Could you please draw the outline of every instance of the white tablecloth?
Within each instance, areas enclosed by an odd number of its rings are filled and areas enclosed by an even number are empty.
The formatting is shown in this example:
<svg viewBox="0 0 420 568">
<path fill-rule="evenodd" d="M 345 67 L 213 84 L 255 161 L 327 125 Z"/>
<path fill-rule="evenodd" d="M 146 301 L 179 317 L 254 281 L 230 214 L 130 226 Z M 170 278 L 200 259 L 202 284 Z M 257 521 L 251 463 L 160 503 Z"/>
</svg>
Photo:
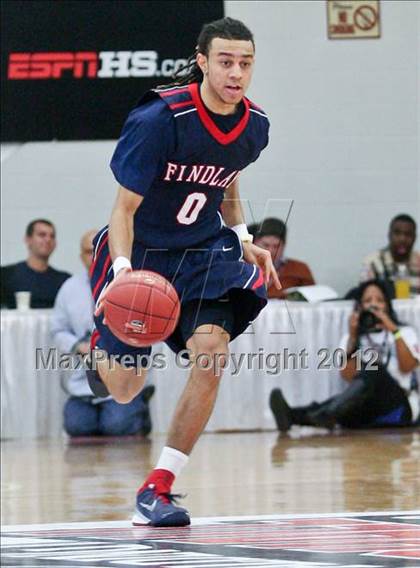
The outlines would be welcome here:
<svg viewBox="0 0 420 568">
<path fill-rule="evenodd" d="M 60 373 L 53 370 L 36 370 L 36 348 L 47 351 L 51 344 L 49 331 L 51 314 L 49 310 L 31 310 L 27 312 L 19 312 L 15 310 L 1 310 L 1 438 L 10 438 L 56 437 L 62 435 L 62 409 L 65 399 L 65 395 L 60 386 Z"/>
<path fill-rule="evenodd" d="M 352 302 L 328 302 L 317 305 L 272 300 L 247 332 L 231 344 L 230 366 L 222 380 L 218 400 L 207 430 L 238 430 L 271 428 L 275 425 L 268 406 L 269 392 L 276 386 L 280 387 L 291 405 L 307 404 L 313 400 L 320 401 L 346 388 L 330 358 L 324 362 L 332 368 L 324 370 L 319 368 L 325 356 L 337 349 L 341 336 L 346 332 Z M 25 314 L 14 311 L 2 311 L 1 329 L 2 333 L 1 382 L 2 438 L 57 436 L 62 434 L 62 408 L 65 396 L 60 387 L 60 372 L 51 370 L 35 370 L 35 348 L 47 349 L 51 344 L 49 333 L 49 310 L 33 310 Z M 157 388 L 151 406 L 154 430 L 160 432 L 166 431 L 177 400 L 188 376 L 188 371 L 176 366 L 174 354 L 164 345 L 154 347 L 154 353 L 161 352 L 168 365 L 166 370 L 151 369 L 148 378 Z M 416 300 L 395 301 L 394 305 L 401 321 L 410 324 L 420 333 L 420 302 Z M 297 358 L 294 369 L 279 369 L 278 374 L 270 374 L 278 360 L 283 368 L 287 359 L 292 367 L 292 357 Z M 239 373 L 234 374 L 233 355 L 239 362 L 241 355 L 244 363 Z M 248 354 L 255 354 L 254 359 L 247 363 Z"/>
<path fill-rule="evenodd" d="M 330 365 L 330 369 L 320 369 L 326 355 L 337 349 L 340 339 L 348 329 L 348 319 L 354 304 L 350 301 L 327 302 L 316 305 L 298 302 L 286 302 L 272 299 L 251 327 L 231 344 L 231 351 L 238 359 L 241 354 L 263 354 L 263 361 L 272 362 L 272 354 L 278 353 L 290 361 L 293 354 L 306 353 L 307 359 L 298 360 L 298 368 L 283 369 L 277 374 L 271 374 L 267 366 L 258 367 L 254 359 L 254 369 L 245 367 L 236 375 L 232 377 L 233 366 L 226 372 L 222 381 L 216 406 L 206 430 L 266 429 L 275 426 L 268 404 L 269 395 L 273 387 L 280 387 L 289 403 L 293 406 L 307 404 L 315 400 L 320 401 L 340 392 L 347 386 L 341 378 L 338 369 L 333 367 L 331 359 L 325 361 L 326 366 Z M 150 370 L 150 374 L 157 389 L 157 396 L 154 402 L 155 427 L 160 431 L 166 431 L 175 405 L 189 374 L 173 365 L 169 371 Z M 420 336 L 420 302 L 416 300 L 394 301 L 394 306 L 401 321 L 414 326 Z M 164 346 L 159 348 L 171 362 L 175 356 Z"/>
</svg>

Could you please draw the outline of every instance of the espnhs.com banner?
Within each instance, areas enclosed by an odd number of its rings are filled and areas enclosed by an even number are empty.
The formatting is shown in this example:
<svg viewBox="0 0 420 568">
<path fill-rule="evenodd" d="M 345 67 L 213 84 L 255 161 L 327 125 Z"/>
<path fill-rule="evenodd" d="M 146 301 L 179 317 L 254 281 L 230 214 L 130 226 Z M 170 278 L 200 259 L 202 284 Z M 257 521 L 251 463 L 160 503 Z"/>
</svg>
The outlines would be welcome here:
<svg viewBox="0 0 420 568">
<path fill-rule="evenodd" d="M 24 141 L 111 139 L 118 137 L 123 123 L 129 111 L 146 90 L 168 82 L 174 70 L 185 63 L 187 57 L 193 53 L 199 31 L 204 23 L 223 17 L 223 0 L 217 0 L 168 0 L 1 0 L 2 63 L 1 78 L 1 99 L 2 111 L 1 136 L 3 142 Z"/>
</svg>

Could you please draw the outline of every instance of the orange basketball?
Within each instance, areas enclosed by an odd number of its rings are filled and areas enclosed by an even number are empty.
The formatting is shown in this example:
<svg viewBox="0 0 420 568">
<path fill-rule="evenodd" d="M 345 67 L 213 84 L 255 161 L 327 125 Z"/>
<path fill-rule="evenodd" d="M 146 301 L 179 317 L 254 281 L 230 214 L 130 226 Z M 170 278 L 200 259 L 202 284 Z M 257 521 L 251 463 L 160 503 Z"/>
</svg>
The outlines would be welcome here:
<svg viewBox="0 0 420 568">
<path fill-rule="evenodd" d="M 104 313 L 108 327 L 115 336 L 126 344 L 137 347 L 145 347 L 164 340 L 172 334 L 177 325 L 180 313 L 180 303 L 176 290 L 164 277 L 157 273 L 145 270 L 128 272 L 118 278 L 108 291 L 104 303 Z"/>
</svg>

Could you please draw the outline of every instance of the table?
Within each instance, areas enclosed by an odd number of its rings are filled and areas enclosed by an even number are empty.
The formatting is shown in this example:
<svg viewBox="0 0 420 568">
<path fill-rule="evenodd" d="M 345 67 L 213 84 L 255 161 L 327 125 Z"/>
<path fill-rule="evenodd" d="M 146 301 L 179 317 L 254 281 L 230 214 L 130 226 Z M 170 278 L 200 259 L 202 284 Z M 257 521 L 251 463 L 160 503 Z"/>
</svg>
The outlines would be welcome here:
<svg viewBox="0 0 420 568">
<path fill-rule="evenodd" d="M 333 366 L 332 355 L 337 348 L 341 338 L 348 331 L 348 319 L 353 307 L 353 301 L 324 302 L 316 305 L 300 302 L 287 302 L 280 300 L 271 300 L 251 327 L 231 344 L 231 356 L 236 355 L 237 361 L 241 354 L 262 354 L 262 366 L 257 357 L 237 373 L 233 365 L 227 370 L 221 383 L 218 399 L 206 430 L 249 430 L 273 428 L 274 422 L 268 403 L 269 394 L 274 387 L 280 387 L 290 405 L 294 406 L 308 404 L 313 401 L 321 401 L 344 390 L 347 384 L 340 376 L 338 368 Z M 160 371 L 151 369 L 150 373 L 157 390 L 154 412 L 155 416 L 154 426 L 160 431 L 166 431 L 177 400 L 189 373 L 172 364 L 168 370 Z M 420 336 L 420 300 L 400 300 L 393 303 L 400 320 L 413 326 Z M 289 363 L 289 368 L 283 368 L 276 375 L 269 367 L 277 362 L 272 354 L 280 354 L 279 363 L 284 367 Z M 160 348 L 166 360 L 173 361 L 174 357 L 165 345 Z"/>
<path fill-rule="evenodd" d="M 27 312 L 20 312 L 16 310 L 1 310 L 1 438 L 10 438 L 58 437 L 62 435 L 62 409 L 66 396 L 60 386 L 61 374 L 55 370 L 36 369 L 36 348 L 47 351 L 51 344 L 49 331 L 51 314 L 51 310 L 31 310 Z"/>
<path fill-rule="evenodd" d="M 274 428 L 274 421 L 268 406 L 268 398 L 272 388 L 280 387 L 291 405 L 307 404 L 314 400 L 320 401 L 343 390 L 345 386 L 331 357 L 347 327 L 352 305 L 351 301 L 337 301 L 311 305 L 306 303 L 271 300 L 259 317 L 242 336 L 232 342 L 228 368 L 222 381 L 216 407 L 207 427 L 208 431 L 227 430 L 249 430 Z M 1 400 L 2 420 L 2 438 L 43 437 L 56 437 L 62 435 L 62 407 L 66 396 L 59 385 L 64 371 L 35 370 L 35 352 L 37 347 L 47 351 L 51 344 L 49 333 L 50 310 L 32 310 L 24 314 L 13 310 L 3 310 L 1 321 L 2 343 L 1 372 L 2 395 Z M 159 353 L 167 368 L 163 370 L 151 368 L 147 380 L 156 385 L 156 393 L 151 404 L 152 418 L 155 432 L 166 432 L 176 403 L 187 379 L 188 371 L 175 364 L 175 356 L 166 346 L 159 344 L 154 349 L 154 353 Z M 420 300 L 395 300 L 394 306 L 401 321 L 412 325 L 420 336 Z M 235 365 L 241 361 L 243 367 L 237 372 Z M 256 354 L 249 360 L 249 354 Z"/>
</svg>

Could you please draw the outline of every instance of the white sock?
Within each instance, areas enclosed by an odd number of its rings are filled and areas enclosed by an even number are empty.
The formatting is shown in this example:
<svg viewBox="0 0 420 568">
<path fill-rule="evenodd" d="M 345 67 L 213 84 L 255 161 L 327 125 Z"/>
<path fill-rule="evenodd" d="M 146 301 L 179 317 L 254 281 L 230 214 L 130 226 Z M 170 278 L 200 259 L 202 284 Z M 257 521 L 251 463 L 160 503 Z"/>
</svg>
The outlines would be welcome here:
<svg viewBox="0 0 420 568">
<path fill-rule="evenodd" d="M 180 451 L 170 447 L 165 446 L 162 451 L 159 459 L 155 469 L 162 469 L 170 471 L 176 478 L 187 463 L 189 458 L 190 457 Z"/>
</svg>

